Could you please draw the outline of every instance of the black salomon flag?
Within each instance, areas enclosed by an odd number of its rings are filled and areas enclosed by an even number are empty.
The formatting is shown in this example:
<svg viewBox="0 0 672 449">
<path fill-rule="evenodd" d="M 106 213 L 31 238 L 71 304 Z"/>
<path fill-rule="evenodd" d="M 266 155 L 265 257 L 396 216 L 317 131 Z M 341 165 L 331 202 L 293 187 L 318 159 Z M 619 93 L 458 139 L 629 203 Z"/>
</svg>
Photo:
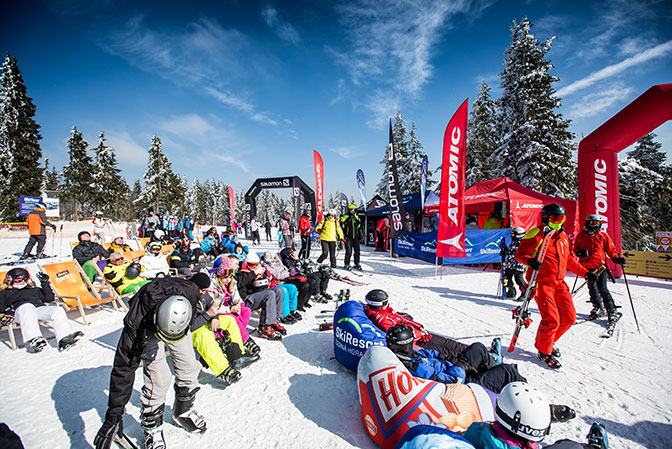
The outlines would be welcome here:
<svg viewBox="0 0 672 449">
<path fill-rule="evenodd" d="M 405 211 L 402 199 L 402 193 L 400 192 L 398 178 L 396 162 L 396 157 L 394 149 L 392 125 L 390 119 L 389 135 L 388 158 L 388 176 L 389 196 L 390 218 L 390 237 L 393 238 L 404 236 L 406 231 Z"/>
</svg>

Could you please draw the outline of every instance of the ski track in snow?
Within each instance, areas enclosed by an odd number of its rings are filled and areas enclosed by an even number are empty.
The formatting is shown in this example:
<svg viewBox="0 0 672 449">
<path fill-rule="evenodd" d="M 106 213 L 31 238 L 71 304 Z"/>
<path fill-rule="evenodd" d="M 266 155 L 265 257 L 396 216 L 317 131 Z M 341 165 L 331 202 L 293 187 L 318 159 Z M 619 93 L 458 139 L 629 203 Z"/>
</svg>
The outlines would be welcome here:
<svg viewBox="0 0 672 449">
<path fill-rule="evenodd" d="M 557 342 L 562 354 L 563 368 L 557 372 L 546 369 L 536 356 L 534 339 L 540 318 L 534 303 L 530 304 L 534 324 L 521 331 L 516 351 L 505 354 L 505 362 L 516 363 L 529 382 L 541 388 L 552 403 L 567 404 L 577 410 L 577 418 L 567 423 L 553 425 L 547 444 L 565 437 L 583 442 L 591 422 L 598 421 L 606 426 L 612 448 L 672 448 L 672 365 L 671 282 L 632 276 L 628 278 L 641 329 L 638 334 L 623 281 L 608 285 L 623 315 L 610 339 L 600 338 L 606 328 L 606 320 L 582 321 L 590 309 L 587 290 L 583 288 L 574 299 L 579 321 Z M 209 428 L 204 435 L 190 435 L 171 424 L 173 390 L 168 391 L 165 433 L 169 448 L 314 448 L 376 448 L 361 425 L 355 375 L 333 360 L 333 332 L 318 332 L 318 324 L 334 316 L 320 311 L 333 308 L 333 304 L 316 304 L 304 314 L 304 320 L 288 327 L 288 334 L 281 343 L 255 338 L 262 349 L 261 360 L 243 371 L 242 380 L 226 389 L 208 369 L 200 372 L 201 391 L 197 394 L 196 408 L 206 419 Z M 11 352 L 6 331 L 0 333 L 0 372 L 4 396 L 0 419 L 20 435 L 26 448 L 89 448 L 105 414 L 110 371 L 124 315 L 107 307 L 86 311 L 92 325 L 83 327 L 76 311 L 68 312 L 74 328 L 83 330 L 86 336 L 68 352 L 58 353 L 53 339 L 48 340 L 48 347 L 40 354 L 27 354 L 24 347 Z M 488 347 L 493 337 L 501 336 L 503 347 L 507 347 L 513 330 L 511 312 L 519 303 L 501 300 L 495 295 L 500 272 L 476 267 L 444 266 L 442 279 L 436 278 L 434 265 L 410 258 L 389 259 L 389 255 L 362 248 L 362 264 L 371 276 L 347 276 L 370 285 L 353 287 L 331 280 L 329 291 L 334 297 L 342 287 L 351 289 L 351 299 L 362 300 L 368 290 L 379 287 L 389 292 L 394 309 L 408 312 L 433 331 L 467 343 L 480 341 Z M 138 444 L 143 436 L 139 423 L 139 392 L 143 382 L 140 369 L 136 374 L 134 391 L 124 417 L 124 430 Z M 62 239 L 47 242 L 46 252 L 69 257 L 70 245 L 79 230 L 92 228 L 91 223 L 66 223 Z M 23 234 L 2 231 L 0 257 L 21 251 L 27 239 Z M 262 241 L 257 251 L 277 250 L 277 243 Z M 114 230 L 123 236 L 122 226 L 116 225 Z M 19 331 L 15 331 L 17 343 L 22 344 Z M 250 325 L 258 323 L 254 313 Z M 34 273 L 35 263 L 26 267 Z M 566 277 L 571 286 L 574 275 Z M 342 265 L 343 253 L 337 262 Z"/>
</svg>

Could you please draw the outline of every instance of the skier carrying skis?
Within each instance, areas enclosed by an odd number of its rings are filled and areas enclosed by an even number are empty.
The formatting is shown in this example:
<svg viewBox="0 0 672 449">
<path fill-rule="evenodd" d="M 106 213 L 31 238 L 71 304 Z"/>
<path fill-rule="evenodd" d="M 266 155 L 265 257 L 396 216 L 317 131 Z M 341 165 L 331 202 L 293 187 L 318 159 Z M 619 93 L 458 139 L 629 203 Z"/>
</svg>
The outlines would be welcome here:
<svg viewBox="0 0 672 449">
<path fill-rule="evenodd" d="M 142 404 L 141 423 L 144 433 L 144 445 L 146 449 L 166 448 L 163 433 L 163 419 L 166 394 L 171 382 L 172 375 L 167 362 L 166 351 L 170 351 L 175 379 L 175 401 L 172 408 L 173 422 L 189 432 L 203 433 L 206 429 L 206 424 L 202 416 L 192 408 L 198 389 L 198 377 L 200 366 L 195 357 L 189 328 L 195 315 L 200 293 L 199 287 L 190 280 L 167 277 L 157 279 L 142 287 L 129 302 L 129 310 L 124 320 L 124 325 L 116 352 L 110 378 L 108 406 L 104 422 L 94 440 L 95 449 L 110 449 L 115 438 L 121 438 L 123 434 L 123 411 L 132 394 L 135 372 L 142 360 L 143 366 L 144 385 L 141 391 L 140 400 Z"/>
<path fill-rule="evenodd" d="M 46 242 L 46 226 L 51 227 L 55 232 L 56 226 L 48 221 L 45 213 L 46 207 L 45 203 L 39 202 L 35 206 L 26 219 L 30 236 L 27 244 L 20 259 L 26 259 L 30 257 L 32 249 L 37 242 L 36 258 L 42 258 L 46 257 L 43 253 Z"/>
<path fill-rule="evenodd" d="M 360 262 L 360 242 L 363 237 L 362 223 L 360 218 L 356 213 L 356 205 L 351 203 L 348 207 L 348 212 L 345 216 L 341 218 L 341 226 L 345 239 L 345 257 L 344 262 L 345 268 L 349 270 L 352 269 L 349 262 L 354 251 L 354 268 L 361 271 L 362 269 Z"/>
<path fill-rule="evenodd" d="M 525 229 L 521 227 L 514 227 L 511 231 L 511 243 L 506 252 L 505 284 L 507 289 L 506 296 L 509 298 L 516 298 L 517 293 L 513 283 L 514 278 L 521 292 L 521 296 L 515 300 L 519 301 L 522 300 L 522 295 L 525 291 L 527 287 L 527 283 L 524 277 L 525 269 L 525 265 L 519 262 L 515 258 L 516 252 L 525 234 Z"/>
<path fill-rule="evenodd" d="M 590 282 L 596 279 L 596 274 L 582 266 L 569 248 L 569 241 L 563 227 L 566 217 L 565 207 L 552 202 L 541 209 L 541 225 L 530 230 L 524 237 L 516 253 L 516 260 L 530 267 L 527 273 L 527 279 L 531 279 L 532 271 L 539 270 L 537 285 L 528 286 L 534 289 L 534 297 L 540 312 L 541 318 L 536 337 L 535 346 L 538 351 L 538 357 L 552 369 L 560 369 L 561 365 L 558 359 L 561 355 L 555 344 L 560 338 L 575 322 L 576 312 L 568 286 L 564 280 L 568 268 Z M 550 228 L 551 240 L 542 263 L 537 258 L 538 252 L 545 237 L 545 228 Z"/>
<path fill-rule="evenodd" d="M 594 214 L 586 216 L 584 230 L 578 234 L 574 243 L 574 251 L 584 267 L 590 270 L 595 270 L 605 263 L 607 255 L 615 263 L 621 265 L 625 264 L 625 259 L 619 256 L 611 239 L 607 233 L 601 231 L 602 221 L 600 216 Z M 589 320 L 593 320 L 605 316 L 605 308 L 609 324 L 617 322 L 621 315 L 607 287 L 608 273 L 606 269 L 598 275 L 596 280 L 587 284 L 593 308 L 590 313 Z"/>
</svg>

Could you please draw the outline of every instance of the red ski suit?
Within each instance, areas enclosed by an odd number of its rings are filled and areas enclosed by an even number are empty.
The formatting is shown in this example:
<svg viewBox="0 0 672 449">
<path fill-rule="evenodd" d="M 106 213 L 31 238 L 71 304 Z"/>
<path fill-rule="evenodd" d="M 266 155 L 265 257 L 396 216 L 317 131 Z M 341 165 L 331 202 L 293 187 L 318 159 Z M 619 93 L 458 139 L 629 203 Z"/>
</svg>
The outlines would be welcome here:
<svg viewBox="0 0 672 449">
<path fill-rule="evenodd" d="M 300 218 L 299 225 L 300 235 L 303 236 L 310 236 L 310 233 L 313 228 L 312 227 L 309 219 L 307 216 L 303 216 Z"/>
<path fill-rule="evenodd" d="M 547 249 L 537 280 L 535 292 L 535 299 L 541 315 L 541 320 L 536 337 L 535 344 L 536 349 L 545 354 L 550 354 L 553 350 L 554 343 L 574 324 L 576 317 L 576 312 L 569 289 L 564 279 L 568 268 L 582 277 L 589 271 L 580 264 L 575 255 L 570 252 L 568 238 L 562 229 L 554 234 Z M 516 253 L 516 260 L 524 264 L 531 258 L 536 257 L 544 236 L 542 228 L 537 227 L 530 230 L 524 237 Z M 527 269 L 527 276 L 529 282 L 532 270 Z"/>
<path fill-rule="evenodd" d="M 423 325 L 407 318 L 394 311 L 389 305 L 378 309 L 370 309 L 365 303 L 364 309 L 367 316 L 376 326 L 386 332 L 393 326 L 397 324 L 402 324 L 410 327 L 414 330 L 415 338 L 415 342 L 422 341 L 427 341 L 433 337 L 425 330 Z"/>
<path fill-rule="evenodd" d="M 601 231 L 592 236 L 582 231 L 577 236 L 574 243 L 574 253 L 581 250 L 587 250 L 588 256 L 582 259 L 583 265 L 588 269 L 595 269 L 599 267 L 601 263 L 606 261 L 606 254 L 612 259 L 619 256 L 611 239 L 607 233 Z"/>
</svg>

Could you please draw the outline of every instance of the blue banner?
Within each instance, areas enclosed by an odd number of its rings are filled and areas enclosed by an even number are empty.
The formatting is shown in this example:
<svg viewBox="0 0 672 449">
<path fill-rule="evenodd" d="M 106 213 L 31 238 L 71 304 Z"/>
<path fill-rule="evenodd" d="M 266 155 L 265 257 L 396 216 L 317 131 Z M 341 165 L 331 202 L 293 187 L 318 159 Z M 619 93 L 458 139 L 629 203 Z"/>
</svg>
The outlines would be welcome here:
<svg viewBox="0 0 672 449">
<path fill-rule="evenodd" d="M 30 214 L 33 210 L 35 208 L 35 204 L 42 201 L 42 197 L 38 197 L 30 196 L 20 195 L 20 205 L 19 216 L 26 216 Z"/>
<path fill-rule="evenodd" d="M 366 194 L 365 177 L 363 171 L 360 169 L 358 169 L 356 175 L 358 187 L 359 188 L 361 197 L 364 204 L 364 208 L 366 208 Z"/>
<path fill-rule="evenodd" d="M 490 230 L 467 230 L 465 240 L 466 258 L 443 258 L 443 264 L 468 264 L 501 262 L 500 251 L 500 244 L 502 237 L 508 246 L 511 240 L 509 228 Z M 420 259 L 435 263 L 437 231 L 436 230 L 422 234 L 407 232 L 406 236 L 394 239 L 395 253 L 401 255 Z"/>
</svg>

